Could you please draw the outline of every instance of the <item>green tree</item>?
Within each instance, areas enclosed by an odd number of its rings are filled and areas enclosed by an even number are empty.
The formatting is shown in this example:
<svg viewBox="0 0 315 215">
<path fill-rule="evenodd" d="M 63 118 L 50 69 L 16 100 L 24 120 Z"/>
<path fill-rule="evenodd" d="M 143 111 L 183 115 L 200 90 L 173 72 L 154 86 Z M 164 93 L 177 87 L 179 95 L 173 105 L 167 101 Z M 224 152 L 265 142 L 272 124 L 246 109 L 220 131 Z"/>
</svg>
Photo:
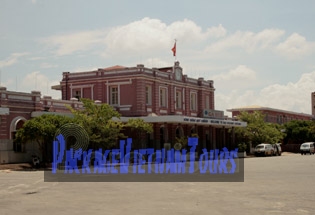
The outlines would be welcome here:
<svg viewBox="0 0 315 215">
<path fill-rule="evenodd" d="M 304 142 L 310 141 L 314 141 L 315 137 L 315 122 L 313 121 L 297 120 L 293 120 L 289 122 L 288 122 L 285 124 L 284 125 L 286 136 L 286 138 L 284 140 L 285 143 L 291 143 L 300 144 Z"/>
<path fill-rule="evenodd" d="M 249 143 L 250 142 L 255 146 L 260 143 L 264 143 L 264 142 L 273 144 L 278 142 L 284 138 L 284 133 L 281 132 L 281 126 L 275 124 L 269 123 L 265 123 L 264 120 L 264 116 L 261 112 L 257 111 L 256 111 L 252 113 L 245 112 L 241 112 L 239 116 L 238 115 L 238 119 L 242 121 L 247 122 L 247 127 L 243 128 L 235 128 L 235 133 L 238 141 L 241 142 Z"/>
<path fill-rule="evenodd" d="M 143 120 L 144 119 L 136 118 L 132 118 L 128 120 L 128 121 L 125 125 L 125 127 L 129 127 L 133 133 L 135 133 L 136 138 L 135 143 L 136 147 L 144 147 L 143 144 L 143 142 L 145 138 L 145 134 L 152 133 L 153 131 L 153 127 L 151 123 L 148 123 Z"/>
<path fill-rule="evenodd" d="M 73 122 L 73 119 L 69 117 L 49 114 L 45 114 L 38 117 L 32 119 L 25 122 L 22 128 L 17 131 L 15 141 L 21 142 L 21 143 L 25 144 L 31 141 L 35 141 L 38 143 L 39 149 L 42 155 L 43 162 L 50 162 L 52 154 L 52 144 L 54 140 L 55 135 L 57 131 L 62 125 Z"/>
<path fill-rule="evenodd" d="M 109 105 L 104 103 L 102 104 L 97 104 L 92 101 L 93 100 L 81 98 L 80 100 L 83 104 L 84 109 L 80 110 L 76 110 L 70 107 L 69 108 L 74 115 L 75 121 L 85 129 L 89 135 L 91 147 L 93 148 L 100 147 L 105 148 L 110 148 L 116 145 L 118 139 L 126 137 L 121 132 L 123 128 L 123 123 L 118 120 L 121 115 Z M 113 119 L 117 118 L 117 120 Z"/>
<path fill-rule="evenodd" d="M 181 145 L 180 146 L 176 146 L 177 149 L 177 147 L 180 148 L 187 149 L 188 139 L 186 136 L 183 136 L 179 137 L 175 137 L 175 142 L 174 149 L 175 147 L 175 146 L 177 143 Z"/>
</svg>

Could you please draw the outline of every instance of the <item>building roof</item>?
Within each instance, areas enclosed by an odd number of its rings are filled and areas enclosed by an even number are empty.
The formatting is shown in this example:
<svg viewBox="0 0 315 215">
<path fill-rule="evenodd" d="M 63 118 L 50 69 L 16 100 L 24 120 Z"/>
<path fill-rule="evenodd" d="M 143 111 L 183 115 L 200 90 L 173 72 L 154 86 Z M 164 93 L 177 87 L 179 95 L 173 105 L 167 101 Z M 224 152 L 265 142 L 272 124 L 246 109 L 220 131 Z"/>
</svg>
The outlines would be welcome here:
<svg viewBox="0 0 315 215">
<path fill-rule="evenodd" d="M 102 70 L 116 70 L 120 69 L 124 69 L 128 68 L 123 66 L 117 65 L 109 67 L 105 68 L 102 68 Z"/>
<path fill-rule="evenodd" d="M 265 107 L 257 105 L 249 105 L 251 106 L 246 106 L 237 108 L 227 109 L 228 112 L 241 111 L 271 111 L 284 113 L 297 115 L 309 117 L 313 117 L 313 115 L 304 113 L 301 113 L 290 111 L 279 109 L 267 107 Z"/>
</svg>

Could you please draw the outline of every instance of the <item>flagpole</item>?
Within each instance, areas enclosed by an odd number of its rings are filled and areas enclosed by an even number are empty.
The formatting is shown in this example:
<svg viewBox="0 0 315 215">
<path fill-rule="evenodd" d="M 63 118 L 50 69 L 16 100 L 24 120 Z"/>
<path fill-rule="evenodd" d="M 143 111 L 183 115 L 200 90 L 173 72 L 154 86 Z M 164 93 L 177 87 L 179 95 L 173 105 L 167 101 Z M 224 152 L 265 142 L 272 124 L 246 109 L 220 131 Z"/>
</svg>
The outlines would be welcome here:
<svg viewBox="0 0 315 215">
<path fill-rule="evenodd" d="M 175 65 L 177 60 L 176 53 L 176 44 L 177 40 L 175 38 L 174 40 L 175 42 L 173 48 L 170 50 L 173 52 L 174 60 L 175 60 L 173 66 L 173 74 L 175 71 Z"/>
<path fill-rule="evenodd" d="M 177 46 L 176 48 L 177 43 L 176 45 L 177 41 L 177 39 L 174 39 L 175 43 L 175 47 L 174 45 L 175 49 L 175 57 L 174 55 L 175 59 L 175 63 L 177 61 L 177 57 L 176 53 L 177 49 L 176 51 Z"/>
</svg>

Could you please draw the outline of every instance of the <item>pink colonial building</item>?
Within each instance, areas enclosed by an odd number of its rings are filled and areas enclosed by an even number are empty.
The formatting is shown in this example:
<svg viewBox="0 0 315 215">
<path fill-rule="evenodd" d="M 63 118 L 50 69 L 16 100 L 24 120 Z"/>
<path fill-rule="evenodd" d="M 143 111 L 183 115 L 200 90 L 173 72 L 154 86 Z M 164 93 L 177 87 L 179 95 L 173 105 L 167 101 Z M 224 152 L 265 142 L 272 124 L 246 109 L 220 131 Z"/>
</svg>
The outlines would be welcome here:
<svg viewBox="0 0 315 215">
<path fill-rule="evenodd" d="M 71 115 L 66 105 L 72 106 L 74 108 L 82 108 L 82 103 L 77 101 L 69 101 L 55 100 L 48 96 L 42 97 L 40 91 L 32 91 L 31 93 L 21 92 L 9 91 L 4 87 L 0 87 L 0 164 L 5 163 L 30 162 L 33 154 L 34 155 L 40 156 L 37 143 L 31 143 L 25 144 L 13 141 L 17 130 L 22 127 L 25 122 L 33 117 L 39 116 L 43 114 L 50 114 Z"/>
<path fill-rule="evenodd" d="M 63 72 L 63 78 L 59 85 L 51 87 L 62 92 L 62 100 L 73 100 L 83 98 L 88 98 L 100 103 L 107 103 L 113 106 L 122 115 L 121 120 L 126 121 L 131 117 L 139 117 L 143 119 L 147 122 L 153 123 L 154 128 L 154 132 L 147 137 L 146 146 L 157 148 L 162 148 L 165 143 L 169 143 L 173 146 L 176 137 L 198 135 L 199 139 L 199 149 L 204 148 L 210 149 L 226 147 L 231 148 L 235 146 L 234 141 L 234 127 L 244 127 L 247 123 L 225 119 L 223 111 L 215 110 L 214 93 L 215 89 L 212 80 L 197 79 L 191 78 L 184 74 L 179 62 L 175 62 L 173 66 L 161 68 L 148 68 L 141 64 L 134 67 L 115 66 L 107 68 L 101 68 L 94 71 L 70 73 L 71 72 Z"/>
</svg>

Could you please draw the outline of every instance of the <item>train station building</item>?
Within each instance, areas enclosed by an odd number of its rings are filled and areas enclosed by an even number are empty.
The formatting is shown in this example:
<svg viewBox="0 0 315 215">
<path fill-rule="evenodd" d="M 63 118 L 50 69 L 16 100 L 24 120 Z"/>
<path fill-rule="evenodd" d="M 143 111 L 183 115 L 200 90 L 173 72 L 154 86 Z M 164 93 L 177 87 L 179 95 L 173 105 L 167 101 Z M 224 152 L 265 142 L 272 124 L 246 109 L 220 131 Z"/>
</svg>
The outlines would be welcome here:
<svg viewBox="0 0 315 215">
<path fill-rule="evenodd" d="M 69 73 L 71 72 L 64 72 L 60 85 L 53 86 L 53 89 L 60 90 L 62 95 L 62 100 L 70 100 L 73 98 L 88 98 L 101 103 L 107 103 L 113 106 L 122 115 L 121 120 L 126 121 L 131 117 L 139 117 L 148 122 L 153 123 L 154 128 L 154 132 L 148 136 L 147 146 L 158 148 L 162 148 L 165 142 L 174 145 L 176 137 L 187 136 L 199 136 L 199 147 L 210 149 L 226 147 L 230 148 L 234 147 L 234 127 L 246 127 L 246 123 L 237 121 L 229 120 L 224 116 L 224 111 L 215 109 L 215 90 L 213 80 L 204 80 L 204 78 L 195 79 L 187 76 L 178 61 L 169 67 L 157 68 L 148 68 L 141 64 L 132 67 L 116 66 L 105 68 L 101 68 L 93 71 Z"/>
</svg>

